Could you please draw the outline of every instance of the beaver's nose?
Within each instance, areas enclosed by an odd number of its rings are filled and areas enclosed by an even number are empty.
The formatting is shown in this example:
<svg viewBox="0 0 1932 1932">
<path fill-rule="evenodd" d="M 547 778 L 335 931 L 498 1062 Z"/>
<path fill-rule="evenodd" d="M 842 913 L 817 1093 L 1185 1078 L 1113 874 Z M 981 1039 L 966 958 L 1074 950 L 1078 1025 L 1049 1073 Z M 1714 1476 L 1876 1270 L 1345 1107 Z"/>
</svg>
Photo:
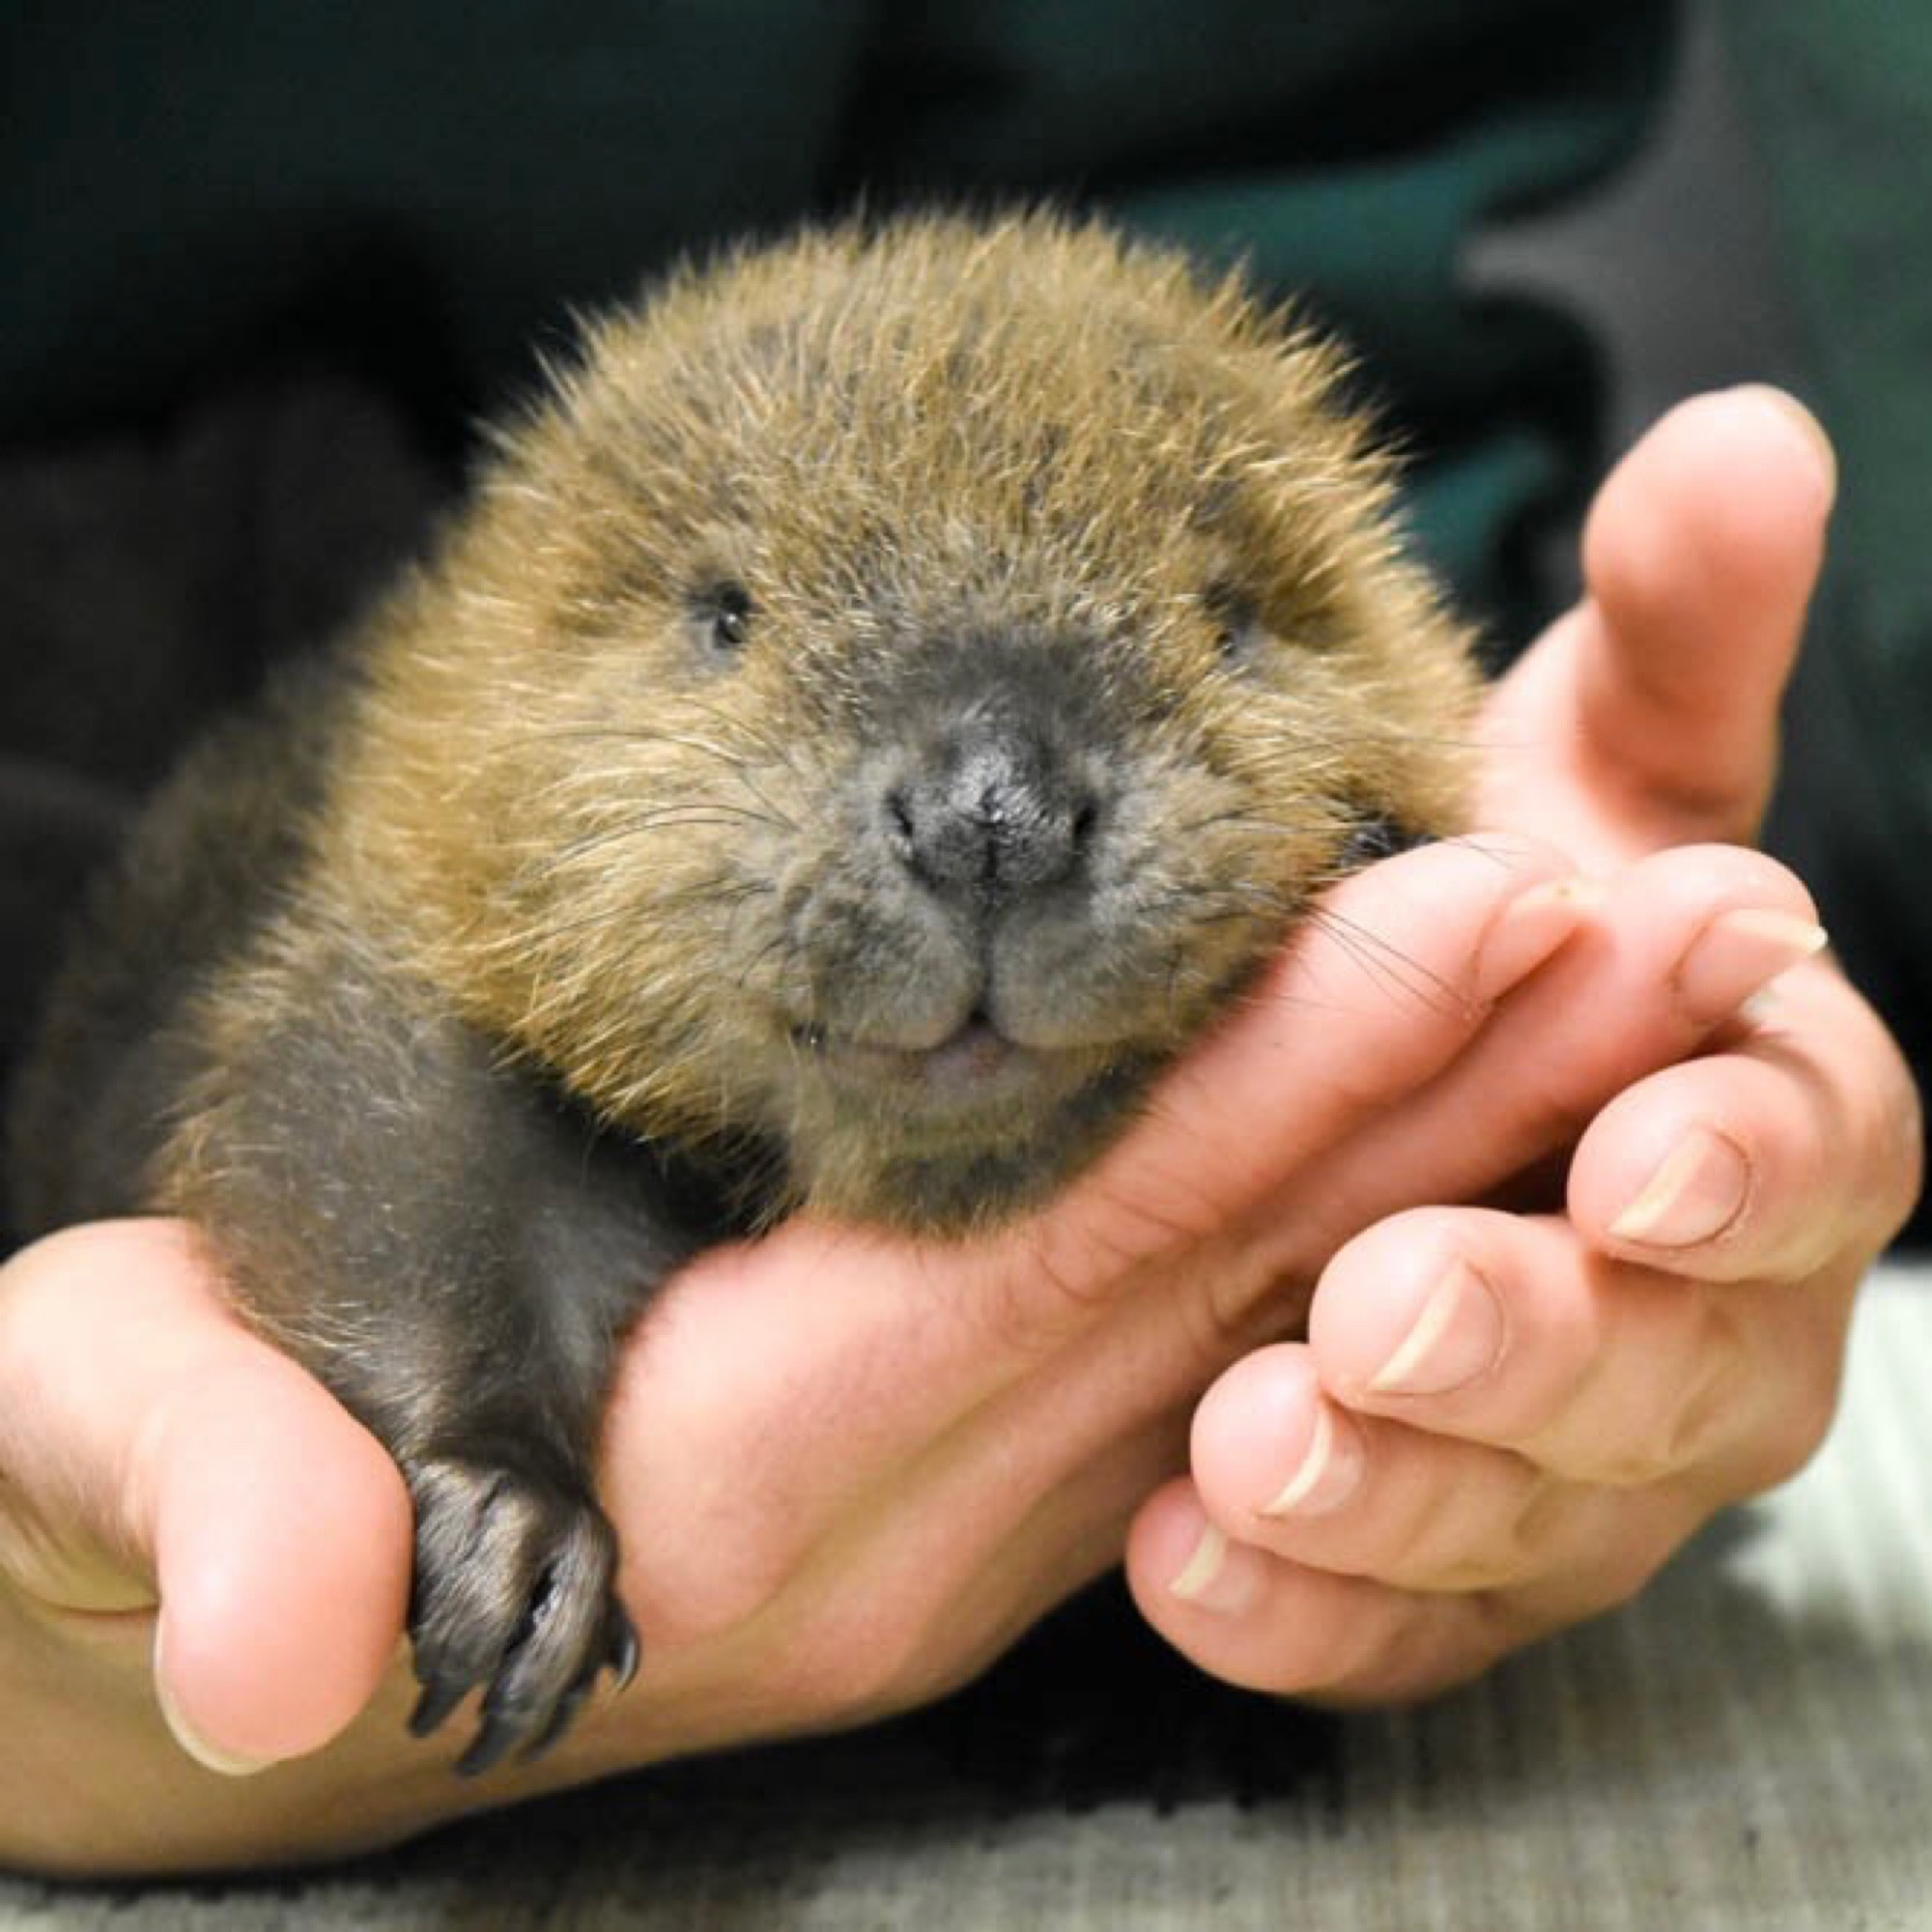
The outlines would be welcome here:
<svg viewBox="0 0 1932 1932">
<path fill-rule="evenodd" d="M 1005 707 L 972 715 L 936 740 L 924 757 L 887 791 L 887 834 L 901 861 L 928 889 L 945 897 L 1002 903 L 1063 881 L 1076 867 L 1094 831 L 1099 808 L 1092 790 L 1078 780 L 1045 733 Z"/>
</svg>

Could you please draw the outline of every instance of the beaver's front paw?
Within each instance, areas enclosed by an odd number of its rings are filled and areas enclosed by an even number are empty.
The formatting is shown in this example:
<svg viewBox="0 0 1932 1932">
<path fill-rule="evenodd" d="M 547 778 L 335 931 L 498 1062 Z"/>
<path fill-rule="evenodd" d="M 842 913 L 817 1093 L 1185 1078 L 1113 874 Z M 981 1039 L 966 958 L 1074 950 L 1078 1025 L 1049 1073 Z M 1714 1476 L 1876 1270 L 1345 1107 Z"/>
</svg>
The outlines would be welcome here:
<svg viewBox="0 0 1932 1932">
<path fill-rule="evenodd" d="M 456 1767 L 467 1776 L 486 1770 L 515 1748 L 532 1756 L 559 1738 L 606 1666 L 626 1683 L 638 1661 L 635 1632 L 612 1592 L 616 1548 L 611 1527 L 588 1493 L 528 1469 L 459 1457 L 430 1457 L 405 1466 L 415 1509 L 415 1570 L 410 1615 L 415 1673 L 424 1690 L 409 1724 L 417 1737 L 436 1729 L 472 1688 L 484 1686 L 481 1727 Z"/>
</svg>

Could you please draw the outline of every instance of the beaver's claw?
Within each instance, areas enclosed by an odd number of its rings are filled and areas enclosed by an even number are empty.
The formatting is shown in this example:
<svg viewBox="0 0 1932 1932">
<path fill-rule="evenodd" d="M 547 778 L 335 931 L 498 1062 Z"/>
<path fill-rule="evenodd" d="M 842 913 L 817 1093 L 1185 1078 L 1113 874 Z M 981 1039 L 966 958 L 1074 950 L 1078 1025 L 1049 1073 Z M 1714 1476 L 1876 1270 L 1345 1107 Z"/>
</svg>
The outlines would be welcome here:
<svg viewBox="0 0 1932 1932">
<path fill-rule="evenodd" d="M 560 1737 L 607 1666 L 622 1685 L 634 1674 L 639 1654 L 635 1631 L 613 1593 L 615 1535 L 592 1497 L 531 1471 L 462 1457 L 429 1457 L 406 1468 L 416 1512 L 415 1573 L 410 1618 L 416 1675 L 423 1688 L 409 1726 L 419 1737 L 436 1729 L 473 1688 L 484 1687 L 480 1729 L 456 1765 L 463 1775 L 480 1774 L 513 1751 L 534 1756 Z"/>
</svg>

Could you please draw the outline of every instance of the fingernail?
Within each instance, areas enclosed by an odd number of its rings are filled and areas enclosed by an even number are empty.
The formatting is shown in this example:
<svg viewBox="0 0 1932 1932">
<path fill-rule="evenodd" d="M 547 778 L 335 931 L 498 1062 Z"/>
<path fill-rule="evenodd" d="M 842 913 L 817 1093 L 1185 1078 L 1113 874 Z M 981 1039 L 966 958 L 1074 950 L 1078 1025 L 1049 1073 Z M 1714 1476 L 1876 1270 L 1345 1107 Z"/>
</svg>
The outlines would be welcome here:
<svg viewBox="0 0 1932 1932">
<path fill-rule="evenodd" d="M 1211 1522 L 1206 1522 L 1187 1561 L 1172 1579 L 1169 1586 L 1173 1594 L 1190 1602 L 1197 1602 L 1211 1586 L 1224 1567 L 1228 1546 L 1226 1535 Z"/>
<path fill-rule="evenodd" d="M 1252 1598 L 1256 1572 L 1254 1552 L 1234 1545 L 1223 1531 L 1203 1518 L 1201 1531 L 1186 1561 L 1169 1583 L 1170 1592 L 1195 1607 L 1219 1614 L 1234 1614 L 1245 1609 Z"/>
<path fill-rule="evenodd" d="M 1364 1448 L 1354 1428 L 1338 1425 L 1332 1406 L 1318 1399 L 1309 1442 L 1299 1463 L 1282 1490 L 1258 1512 L 1267 1518 L 1321 1515 L 1341 1507 L 1359 1487 L 1365 1462 Z"/>
<path fill-rule="evenodd" d="M 248 1777 L 268 1769 L 273 1760 L 254 1759 L 223 1751 L 200 1737 L 175 1703 L 162 1665 L 160 1628 L 157 1624 L 153 1662 L 153 1678 L 157 1704 L 168 1729 L 183 1751 L 209 1771 L 230 1777 Z"/>
<path fill-rule="evenodd" d="M 1505 1330 L 1501 1307 L 1492 1288 L 1474 1268 L 1460 1261 L 1442 1277 L 1427 1298 L 1407 1334 L 1367 1386 L 1372 1394 L 1414 1396 L 1446 1393 L 1465 1385 L 1492 1368 L 1502 1353 Z"/>
<path fill-rule="evenodd" d="M 1750 384 L 1739 385 L 1737 393 L 1754 397 L 1773 407 L 1788 421 L 1802 432 L 1818 457 L 1827 485 L 1827 504 L 1835 499 L 1838 478 L 1837 456 L 1830 436 L 1813 412 L 1789 392 L 1770 384 Z"/>
<path fill-rule="evenodd" d="M 1793 966 L 1822 950 L 1829 941 L 1825 929 L 1810 920 L 1778 911 L 1746 907 L 1719 913 L 1703 927 L 1678 963 L 1674 978 L 1684 1003 L 1698 1019 L 1714 1021 L 1734 1012 L 1743 1001 Z"/>
<path fill-rule="evenodd" d="M 1662 1160 L 1639 1193 L 1608 1227 L 1613 1238 L 1665 1248 L 1684 1248 L 1715 1237 L 1737 1220 L 1750 1190 L 1750 1166 L 1742 1149 L 1725 1135 L 1698 1128 Z"/>
<path fill-rule="evenodd" d="M 1477 999 L 1486 1002 L 1496 998 L 1533 972 L 1604 902 L 1607 894 L 1600 881 L 1581 875 L 1548 881 L 1519 895 L 1497 915 L 1483 937 L 1475 980 Z"/>
</svg>

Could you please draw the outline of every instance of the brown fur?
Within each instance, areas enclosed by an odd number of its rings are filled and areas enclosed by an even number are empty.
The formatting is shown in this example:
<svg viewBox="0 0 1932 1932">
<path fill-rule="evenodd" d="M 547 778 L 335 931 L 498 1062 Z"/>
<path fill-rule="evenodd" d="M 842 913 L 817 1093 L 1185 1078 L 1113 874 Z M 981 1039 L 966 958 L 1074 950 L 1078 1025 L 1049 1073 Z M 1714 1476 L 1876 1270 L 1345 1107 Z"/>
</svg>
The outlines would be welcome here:
<svg viewBox="0 0 1932 1932">
<path fill-rule="evenodd" d="M 809 1018 L 815 993 L 778 939 L 784 904 L 769 888 L 843 852 L 844 781 L 878 682 L 898 678 L 905 636 L 1030 630 L 1128 667 L 1160 716 L 1136 723 L 1151 787 L 1143 866 L 1206 909 L 1179 989 L 1165 979 L 1115 1037 L 1169 1053 L 1200 1025 L 1206 998 L 1271 943 L 1362 807 L 1421 832 L 1456 823 L 1463 778 L 1455 746 L 1473 692 L 1463 638 L 1389 535 L 1389 473 L 1362 421 L 1338 408 L 1334 351 L 1259 308 L 1231 281 L 1206 293 L 1179 258 L 1040 216 L 992 227 L 929 221 L 872 236 L 849 227 L 678 279 L 642 311 L 593 329 L 585 364 L 503 441 L 504 459 L 437 569 L 390 605 L 370 639 L 371 693 L 338 764 L 316 871 L 347 921 L 395 934 L 409 966 L 491 1036 L 522 1046 L 638 1131 L 702 1136 L 733 1119 L 785 1131 L 818 1097 L 796 1084 L 784 1024 Z M 711 572 L 741 580 L 756 598 L 758 638 L 730 675 L 694 669 L 687 599 Z M 917 1206 L 883 1197 L 862 1151 L 813 1170 L 813 1198 L 846 1211 L 919 1221 Z M 1231 673 L 1216 649 L 1218 585 L 1248 596 L 1275 642 L 1250 674 Z M 1228 891 L 1250 895 L 1250 917 L 1228 918 Z"/>
<path fill-rule="evenodd" d="M 1364 422 L 1340 405 L 1336 353 L 1168 253 L 1037 215 L 838 228 L 677 277 L 639 310 L 591 328 L 583 361 L 506 435 L 466 516 L 316 681 L 288 684 L 189 763 L 101 894 L 27 1081 L 14 1165 L 27 1226 L 158 1204 L 200 1222 L 251 1319 L 318 1373 L 397 1455 L 417 1503 L 416 1656 L 427 1729 L 473 1684 L 490 1686 L 470 1769 L 556 1734 L 599 1671 L 632 1656 L 588 1466 L 614 1341 L 649 1288 L 739 1210 L 764 1219 L 799 1203 L 922 1229 L 958 1229 L 1037 1202 L 1122 1127 L 1151 1076 L 1223 1009 L 1368 826 L 1422 837 L 1459 824 L 1473 675 L 1463 634 L 1390 534 L 1390 473 Z"/>
</svg>

